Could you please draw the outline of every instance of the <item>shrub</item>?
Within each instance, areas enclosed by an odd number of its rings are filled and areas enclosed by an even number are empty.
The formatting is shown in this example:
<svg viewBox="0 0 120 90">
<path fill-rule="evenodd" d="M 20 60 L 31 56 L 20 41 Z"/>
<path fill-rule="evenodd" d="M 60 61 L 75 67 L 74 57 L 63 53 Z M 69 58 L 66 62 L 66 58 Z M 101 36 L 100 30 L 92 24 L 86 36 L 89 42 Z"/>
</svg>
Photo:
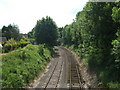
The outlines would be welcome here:
<svg viewBox="0 0 120 90">
<path fill-rule="evenodd" d="M 25 47 L 21 49 L 16 50 L 15 52 L 11 52 L 6 55 L 2 57 L 3 64 L 2 65 L 2 84 L 3 88 L 18 88 L 22 87 L 26 85 L 30 82 L 38 75 L 40 71 L 44 69 L 46 64 L 47 64 L 48 59 L 51 57 L 50 53 L 51 51 L 44 45 L 32 45 L 30 44 Z M 41 51 L 42 50 L 44 51 Z"/>
<path fill-rule="evenodd" d="M 7 41 L 3 48 L 5 53 L 6 53 L 10 51 L 18 49 L 19 47 L 23 48 L 25 46 L 29 44 L 29 42 L 28 41 L 24 41 L 22 40 L 18 42 L 15 41 L 15 40 L 11 38 L 11 39 Z"/>
</svg>

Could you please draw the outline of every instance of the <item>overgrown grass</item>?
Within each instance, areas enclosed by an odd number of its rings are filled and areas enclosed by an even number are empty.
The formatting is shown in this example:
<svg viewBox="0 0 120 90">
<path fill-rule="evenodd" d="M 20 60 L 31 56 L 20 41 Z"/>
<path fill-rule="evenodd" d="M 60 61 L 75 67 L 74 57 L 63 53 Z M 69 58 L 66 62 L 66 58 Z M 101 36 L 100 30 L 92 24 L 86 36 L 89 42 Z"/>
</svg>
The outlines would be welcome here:
<svg viewBox="0 0 120 90">
<path fill-rule="evenodd" d="M 52 50 L 51 47 L 50 47 L 43 45 L 27 45 L 27 46 L 21 49 L 14 51 L 16 52 L 11 52 L 6 55 L 5 54 L 2 58 L 2 81 L 1 81 L 3 89 L 4 88 L 20 88 L 25 86 L 33 80 L 45 67 L 45 66 L 50 59 Z"/>
</svg>

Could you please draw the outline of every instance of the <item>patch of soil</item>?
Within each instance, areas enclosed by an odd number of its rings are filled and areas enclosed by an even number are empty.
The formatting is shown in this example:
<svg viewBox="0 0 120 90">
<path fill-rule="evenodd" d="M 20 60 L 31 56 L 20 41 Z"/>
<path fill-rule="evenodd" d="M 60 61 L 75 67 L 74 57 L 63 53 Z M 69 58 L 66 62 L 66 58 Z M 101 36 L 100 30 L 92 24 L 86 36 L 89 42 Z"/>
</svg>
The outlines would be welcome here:
<svg viewBox="0 0 120 90">
<path fill-rule="evenodd" d="M 0 53 L 0 55 L 6 55 L 6 53 Z"/>
</svg>

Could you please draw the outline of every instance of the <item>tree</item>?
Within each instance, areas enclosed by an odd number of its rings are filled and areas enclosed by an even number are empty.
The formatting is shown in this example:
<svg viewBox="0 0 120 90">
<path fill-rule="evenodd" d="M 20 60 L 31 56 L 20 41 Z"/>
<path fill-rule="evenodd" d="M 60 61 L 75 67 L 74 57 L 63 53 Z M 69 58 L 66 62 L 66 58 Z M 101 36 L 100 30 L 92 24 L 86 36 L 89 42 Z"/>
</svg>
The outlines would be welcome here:
<svg viewBox="0 0 120 90">
<path fill-rule="evenodd" d="M 28 32 L 28 38 L 34 38 L 34 35 L 35 31 L 33 27 L 32 31 Z"/>
<path fill-rule="evenodd" d="M 115 2 L 115 5 L 112 10 L 112 17 L 117 27 L 116 30 L 117 28 L 116 36 L 118 37 L 116 39 L 112 41 L 113 49 L 112 50 L 112 54 L 114 57 L 113 61 L 112 59 L 110 63 L 114 68 L 110 68 L 112 69 L 111 72 L 112 74 L 112 71 L 116 74 L 115 77 L 118 81 L 120 84 L 120 77 L 119 79 L 120 73 L 119 69 L 120 71 L 120 13 L 119 15 L 120 11 L 120 2 Z"/>
<path fill-rule="evenodd" d="M 57 26 L 55 22 L 54 22 L 52 18 L 51 20 L 51 18 L 47 16 L 46 18 L 42 18 L 42 20 L 38 20 L 36 26 L 34 28 L 35 32 L 34 36 L 35 35 L 36 42 L 39 44 L 43 44 L 44 43 L 50 45 L 55 45 L 56 44 L 57 36 Z"/>
<path fill-rule="evenodd" d="M 59 27 L 61 28 L 58 28 L 58 34 L 59 38 L 62 38 L 62 33 L 63 27 Z"/>
<path fill-rule="evenodd" d="M 2 36 L 7 38 L 8 39 L 14 38 L 15 40 L 19 40 L 20 38 L 19 29 L 17 25 L 13 25 L 9 24 L 11 25 L 6 26 L 8 27 L 4 26 L 3 27 L 1 31 L 2 31 Z"/>
<path fill-rule="evenodd" d="M 120 3 L 118 2 L 113 3 L 109 2 L 100 2 L 102 3 L 96 2 L 88 2 L 81 12 L 78 12 L 76 16 L 76 20 L 71 24 L 64 27 L 62 33 L 63 31 L 62 36 L 65 42 L 63 43 L 67 46 L 68 46 L 77 52 L 78 56 L 79 54 L 83 60 L 83 62 L 87 63 L 88 67 L 95 71 L 97 75 L 99 80 L 105 85 L 109 87 L 118 87 L 120 82 L 119 75 L 120 77 L 120 71 L 119 73 L 120 67 L 120 13 Z"/>
</svg>

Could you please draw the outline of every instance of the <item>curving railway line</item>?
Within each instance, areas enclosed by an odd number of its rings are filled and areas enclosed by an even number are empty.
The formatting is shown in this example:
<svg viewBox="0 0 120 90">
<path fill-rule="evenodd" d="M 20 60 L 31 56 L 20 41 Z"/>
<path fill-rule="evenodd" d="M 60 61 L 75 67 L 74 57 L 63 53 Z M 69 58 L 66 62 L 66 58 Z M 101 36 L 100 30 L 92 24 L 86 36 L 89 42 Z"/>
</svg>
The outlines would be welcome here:
<svg viewBox="0 0 120 90">
<path fill-rule="evenodd" d="M 68 58 L 67 60 L 68 68 L 68 72 L 67 85 L 69 89 L 75 89 L 73 88 L 77 89 L 81 89 L 85 87 L 82 86 L 86 83 L 85 82 L 83 79 L 79 68 L 81 67 L 79 65 L 72 53 L 69 53 L 71 52 L 64 48 L 61 49 L 65 49 L 63 50 L 65 51 Z"/>
<path fill-rule="evenodd" d="M 82 79 L 81 72 L 80 72 L 78 63 L 71 57 L 70 56 L 68 60 L 70 61 L 68 61 L 69 65 L 69 69 L 68 76 L 69 74 L 68 79 L 68 84 L 70 89 L 75 88 L 83 88 L 83 86 L 84 80 Z"/>
<path fill-rule="evenodd" d="M 41 79 L 39 82 L 39 83 L 36 88 L 44 88 L 44 90 L 46 90 L 48 88 L 55 88 L 53 89 L 58 88 L 56 89 L 60 88 L 73 89 L 73 88 L 82 89 L 85 82 L 84 81 L 82 78 L 81 73 L 79 67 L 79 65 L 76 60 L 73 54 L 65 48 L 63 47 L 57 47 L 56 49 L 58 54 L 51 63 L 51 66 L 50 64 L 49 69 Z"/>
</svg>

